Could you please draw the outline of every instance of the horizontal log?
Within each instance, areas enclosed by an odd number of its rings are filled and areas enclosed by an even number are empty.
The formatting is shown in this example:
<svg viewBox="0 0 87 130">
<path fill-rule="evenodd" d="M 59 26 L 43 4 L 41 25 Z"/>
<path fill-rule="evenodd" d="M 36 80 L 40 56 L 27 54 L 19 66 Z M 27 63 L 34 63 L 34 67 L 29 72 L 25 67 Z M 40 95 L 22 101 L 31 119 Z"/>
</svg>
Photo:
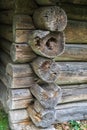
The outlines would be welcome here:
<svg viewBox="0 0 87 130">
<path fill-rule="evenodd" d="M 87 30 L 87 22 L 74 21 L 70 20 L 69 20 L 67 24 L 67 26 L 65 30 L 65 35 L 67 44 L 68 43 L 87 43 L 87 36 L 86 38 Z"/>
<path fill-rule="evenodd" d="M 42 5 L 46 5 L 44 6 L 51 5 L 56 5 L 56 1 L 55 0 L 34 0 L 38 3 L 36 4 Z M 58 3 L 59 0 L 57 0 Z"/>
<path fill-rule="evenodd" d="M 4 39 L 1 39 L 0 42 L 0 46 L 1 48 L 4 52 L 1 53 L 5 53 L 5 52 L 9 54 L 7 55 L 10 55 L 13 62 L 16 63 L 24 63 L 29 62 L 35 58 L 36 56 L 33 52 L 31 48 L 30 49 L 29 45 L 25 44 L 27 43 L 21 44 L 12 43 Z M 1 54 L 2 57 L 4 55 L 3 61 L 5 57 L 8 57 L 4 54 Z"/>
<path fill-rule="evenodd" d="M 14 78 L 7 74 L 5 68 L 1 63 L 0 65 L 0 69 L 1 67 L 0 72 L 0 78 L 4 84 L 5 84 L 7 88 L 27 88 L 31 87 L 34 83 L 35 81 L 34 76 L 28 77 L 26 77 Z"/>
<path fill-rule="evenodd" d="M 56 81 L 58 76 L 59 74 L 60 76 L 60 65 L 59 67 L 58 63 L 56 63 L 53 61 L 52 60 L 40 57 L 39 57 L 33 61 L 32 64 L 31 63 L 33 69 L 37 76 L 43 80 L 44 81 L 48 83 L 52 83 Z"/>
<path fill-rule="evenodd" d="M 30 88 L 31 92 L 35 98 L 39 101 L 44 108 L 54 108 L 59 102 L 62 96 L 62 92 L 60 87 L 55 84 L 48 84 L 40 85 L 36 84 L 34 85 Z"/>
<path fill-rule="evenodd" d="M 61 104 L 65 103 L 69 103 L 79 101 L 86 101 L 87 99 L 87 84 L 81 84 L 79 85 L 64 85 L 60 86 L 62 90 L 62 97 L 60 103 Z"/>
<path fill-rule="evenodd" d="M 5 38 L 7 40 L 12 42 L 13 40 L 13 30 L 12 26 L 3 24 L 0 24 L 0 34 L 1 38 Z"/>
<path fill-rule="evenodd" d="M 58 0 L 34 0 L 38 3 L 36 4 L 43 5 L 54 5 L 58 4 L 58 5 L 62 3 L 67 3 L 74 4 L 87 5 L 87 1 L 85 0 L 81 1 L 83 0 L 71 0 L 73 1 L 67 0 L 60 0 L 62 1 Z"/>
<path fill-rule="evenodd" d="M 63 53 L 62 54 L 62 55 L 55 57 L 55 59 L 53 60 L 58 61 L 87 61 L 87 55 L 86 57 L 87 53 L 87 45 L 82 44 L 84 45 L 80 44 L 65 44 L 65 49 Z"/>
<path fill-rule="evenodd" d="M 85 0 L 81 1 L 83 0 L 71 0 L 73 1 L 67 0 L 61 0 L 61 2 L 65 2 L 73 4 L 76 4 L 87 5 L 87 1 Z M 59 0 L 53 0 L 57 2 Z"/>
<path fill-rule="evenodd" d="M 57 74 L 58 72 L 58 77 L 56 77 L 56 79 L 57 80 L 53 81 L 59 85 L 68 84 L 81 84 L 79 83 L 83 84 L 81 83 L 87 83 L 87 63 L 85 62 L 56 62 L 56 66 L 57 64 L 59 68 L 59 74 L 57 69 L 56 72 Z M 40 79 L 37 79 L 37 83 L 43 83 L 44 79 L 42 82 L 41 78 L 42 79 L 42 74 L 40 73 L 41 75 L 39 75 Z M 43 72 L 46 73 L 44 69 L 43 68 Z M 43 77 L 45 78 L 47 76 L 44 75 Z M 45 82 L 49 82 L 47 81 L 49 80 L 45 81 Z M 39 73 L 40 71 L 38 68 L 39 72 L 38 70 Z M 52 81 L 51 79 L 50 81 Z"/>
<path fill-rule="evenodd" d="M 28 43 L 31 47 L 34 52 L 39 55 L 50 58 L 54 58 L 54 57 L 62 54 L 64 50 L 65 41 L 65 37 L 63 33 L 61 32 L 51 32 L 47 31 L 35 30 L 36 31 L 31 31 L 31 35 L 29 35 L 29 39 Z"/>
<path fill-rule="evenodd" d="M 34 11 L 37 7 L 37 4 L 32 0 L 25 0 L 27 1 L 21 0 L 15 0 L 15 13 L 25 14 L 32 15 Z"/>
<path fill-rule="evenodd" d="M 27 14 L 32 15 L 34 10 L 38 7 L 37 6 L 35 2 L 31 0 L 25 0 L 27 1 L 21 0 L 14 0 L 16 1 L 12 0 L 1 0 L 0 4 L 0 8 L 3 9 L 14 9 L 15 14 L 16 13 Z"/>
<path fill-rule="evenodd" d="M 8 73 L 11 77 L 15 78 L 19 77 L 18 78 L 22 77 L 26 77 L 33 76 L 33 72 L 29 64 L 16 64 L 8 63 L 6 67 L 6 73 Z"/>
<path fill-rule="evenodd" d="M 12 10 L 4 10 L 0 11 L 0 23 L 12 25 L 13 21 L 13 17 L 14 13 L 13 15 L 14 11 Z M 9 2 L 10 2 L 10 1 L 9 0 Z M 5 4 L 5 3 L 4 2 L 4 4 Z"/>
<path fill-rule="evenodd" d="M 13 20 L 13 28 L 16 29 L 28 29 L 26 30 L 31 29 L 35 29 L 31 16 L 22 14 L 15 14 Z"/>
<path fill-rule="evenodd" d="M 11 121 L 13 123 L 20 123 L 24 121 L 24 122 L 28 120 L 28 114 L 26 109 L 23 109 L 19 110 L 9 111 L 8 117 L 9 119 L 9 123 Z"/>
<path fill-rule="evenodd" d="M 44 30 L 55 31 L 63 31 L 65 28 L 67 24 L 67 18 L 66 14 L 64 10 L 57 6 L 47 6 L 49 7 L 45 6 L 47 7 L 41 7 L 35 10 L 34 14 L 33 15 L 33 20 L 36 27 L 36 28 Z"/>
<path fill-rule="evenodd" d="M 87 101 L 82 102 L 70 103 L 69 104 L 59 105 L 55 108 L 56 110 L 55 115 L 55 119 L 56 119 L 55 123 L 59 123 L 66 122 L 72 120 L 83 120 L 87 119 Z"/>
<path fill-rule="evenodd" d="M 2 38 L 0 40 L 0 46 L 1 50 L 2 50 L 8 54 L 10 54 L 10 48 L 12 44 L 12 42 L 10 42 Z"/>
<path fill-rule="evenodd" d="M 23 121 L 25 122 L 18 123 L 14 123 L 14 124 L 10 122 L 10 128 L 13 130 L 24 130 L 22 129 L 27 130 L 55 130 L 54 126 L 50 126 L 49 128 L 39 128 L 34 125 L 31 121 Z"/>
<path fill-rule="evenodd" d="M 82 6 L 68 3 L 69 4 L 65 3 L 61 3 L 60 6 L 60 7 L 64 9 L 67 15 L 68 19 L 78 20 L 83 21 L 87 21 L 87 16 L 86 13 L 87 15 L 87 10 L 86 6 Z"/>
<path fill-rule="evenodd" d="M 53 108 L 53 110 L 51 109 L 52 110 L 46 109 L 45 109 L 41 106 L 40 105 L 41 104 L 37 104 L 40 106 L 37 107 L 41 107 L 41 111 L 39 110 L 38 112 L 35 110 L 33 105 L 29 106 L 27 110 L 29 115 L 29 116 L 34 124 L 38 127 L 46 128 L 47 127 L 51 126 L 51 124 L 53 124 L 55 119 L 54 116 L 55 112 Z M 36 108 L 36 107 L 35 106 L 35 108 Z"/>
<path fill-rule="evenodd" d="M 7 107 L 9 111 L 12 110 L 18 110 L 27 108 L 32 101 L 32 99 L 26 99 L 18 100 L 14 100 L 8 99 L 7 103 Z M 22 113 L 21 112 L 21 114 L 22 114 Z"/>
<path fill-rule="evenodd" d="M 18 63 L 24 63 L 32 61 L 36 56 L 34 52 L 33 54 L 33 52 L 29 45 L 25 44 L 27 43 L 21 44 L 17 44 L 13 43 L 11 46 L 10 51 L 11 58 L 13 62 Z"/>
</svg>

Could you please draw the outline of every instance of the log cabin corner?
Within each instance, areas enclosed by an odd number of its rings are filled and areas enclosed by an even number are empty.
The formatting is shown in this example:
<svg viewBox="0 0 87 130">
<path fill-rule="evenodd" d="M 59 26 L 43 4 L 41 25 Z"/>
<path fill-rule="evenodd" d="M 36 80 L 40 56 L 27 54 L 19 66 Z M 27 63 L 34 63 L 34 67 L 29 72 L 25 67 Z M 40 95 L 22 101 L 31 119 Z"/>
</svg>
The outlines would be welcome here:
<svg viewBox="0 0 87 130">
<path fill-rule="evenodd" d="M 11 130 L 56 130 L 54 124 L 60 123 L 71 120 L 82 120 L 87 119 L 87 0 L 24 0 L 0 0 L 0 99 L 6 112 L 9 118 L 9 123 Z"/>
</svg>

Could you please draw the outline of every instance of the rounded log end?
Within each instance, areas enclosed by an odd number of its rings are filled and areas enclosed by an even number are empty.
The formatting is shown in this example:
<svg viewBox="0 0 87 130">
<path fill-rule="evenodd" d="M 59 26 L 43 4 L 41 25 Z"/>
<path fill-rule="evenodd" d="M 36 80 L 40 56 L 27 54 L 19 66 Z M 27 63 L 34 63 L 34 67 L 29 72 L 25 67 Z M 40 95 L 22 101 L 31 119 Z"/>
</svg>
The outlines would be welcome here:
<svg viewBox="0 0 87 130">
<path fill-rule="evenodd" d="M 33 20 L 36 27 L 36 28 L 45 30 L 54 31 L 63 31 L 67 25 L 67 16 L 64 10 L 57 6 L 48 6 L 46 7 L 41 7 L 38 9 L 36 9 L 33 15 Z"/>
<path fill-rule="evenodd" d="M 55 58 L 55 57 L 60 55 L 64 52 L 65 44 L 65 37 L 63 32 L 58 32 L 52 33 L 52 32 L 48 34 L 44 37 L 42 38 L 40 37 L 41 31 L 40 34 L 35 35 L 35 37 L 33 34 L 33 39 L 29 39 L 29 42 L 32 49 L 35 53 L 44 57 L 51 58 Z"/>
<path fill-rule="evenodd" d="M 32 64 L 34 70 L 38 77 L 39 77 L 44 81 L 48 83 L 52 83 L 56 81 L 60 73 L 60 67 L 57 62 L 56 64 L 54 61 L 47 59 L 39 57 L 40 58 L 38 58 L 35 60 L 34 61 Z"/>
</svg>

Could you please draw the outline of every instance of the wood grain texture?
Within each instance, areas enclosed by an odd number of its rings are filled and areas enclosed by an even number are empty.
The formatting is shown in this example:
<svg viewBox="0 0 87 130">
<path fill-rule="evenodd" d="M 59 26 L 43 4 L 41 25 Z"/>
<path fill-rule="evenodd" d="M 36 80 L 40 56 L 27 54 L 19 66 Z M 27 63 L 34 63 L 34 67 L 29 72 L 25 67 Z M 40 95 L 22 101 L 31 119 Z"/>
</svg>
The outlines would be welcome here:
<svg viewBox="0 0 87 130">
<path fill-rule="evenodd" d="M 20 130 L 24 130 L 22 129 L 27 130 L 55 130 L 54 126 L 50 126 L 49 128 L 39 128 L 35 126 L 32 122 L 33 121 L 23 121 L 25 122 L 17 123 L 11 123 L 10 121 L 10 126 L 12 130 L 18 130 L 16 129 Z"/>
<path fill-rule="evenodd" d="M 28 15 L 20 14 L 15 14 L 13 20 L 13 28 L 16 29 L 22 29 L 20 30 L 24 29 L 28 29 L 26 30 L 30 29 L 33 30 L 31 29 L 35 29 L 32 19 L 32 17 Z"/>
<path fill-rule="evenodd" d="M 56 119 L 55 122 L 57 123 L 66 122 L 70 120 L 83 120 L 87 119 L 87 101 L 82 101 L 84 102 L 78 102 L 61 105 L 59 105 L 54 109 L 56 109 L 55 116 L 56 114 L 55 119 Z"/>
<path fill-rule="evenodd" d="M 55 84 L 48 84 L 40 85 L 36 84 L 34 85 L 30 88 L 31 92 L 35 98 L 39 101 L 44 108 L 52 109 L 53 108 L 60 102 L 62 95 L 62 91 L 60 87 Z"/>
<path fill-rule="evenodd" d="M 49 7 L 45 6 L 47 7 L 41 7 L 35 10 L 34 14 L 33 15 L 33 20 L 35 25 L 37 29 L 47 30 L 52 31 L 63 31 L 65 28 L 67 24 L 67 18 L 66 14 L 64 10 L 57 6 L 47 6 Z"/>
<path fill-rule="evenodd" d="M 31 47 L 34 52 L 39 55 L 50 58 L 54 58 L 54 57 L 62 54 L 64 50 L 65 42 L 65 37 L 63 32 L 53 32 L 38 30 L 33 30 L 35 31 L 31 31 L 31 35 L 29 35 L 29 38 L 28 43 Z"/>
<path fill-rule="evenodd" d="M 31 63 L 33 69 L 37 76 L 43 80 L 44 81 L 48 83 L 52 83 L 56 81 L 58 76 L 59 74 L 60 76 L 60 66 L 58 64 L 51 60 L 46 58 L 39 57 L 33 61 L 32 64 Z"/>
<path fill-rule="evenodd" d="M 65 44 L 65 49 L 63 53 L 59 56 L 55 57 L 55 59 L 53 60 L 58 61 L 87 61 L 87 45 L 85 44 Z"/>
<path fill-rule="evenodd" d="M 19 43 L 21 44 L 17 44 L 13 43 L 11 46 L 10 50 L 10 54 L 11 58 L 14 63 L 24 63 L 32 61 L 36 56 L 35 54 L 30 47 L 30 46 L 25 43 L 23 44 Z"/>
<path fill-rule="evenodd" d="M 26 77 L 33 76 L 33 72 L 29 64 L 14 64 L 8 63 L 6 67 L 6 73 L 7 73 L 12 77 L 17 78 L 18 76 L 18 78 L 22 77 Z"/>
<path fill-rule="evenodd" d="M 54 82 L 60 85 L 60 84 L 64 85 L 62 84 L 74 84 L 87 83 L 87 63 L 85 62 L 56 62 L 56 66 L 59 66 L 56 68 L 57 67 L 53 67 L 57 69 L 55 71 L 56 77 L 55 82 L 53 79 L 53 81 L 50 79 L 51 80 L 46 79 L 49 77 L 46 77 L 47 74 L 48 76 L 48 72 L 50 77 L 52 76 L 52 72 L 50 75 L 49 71 L 51 67 L 48 68 L 44 67 L 43 70 L 41 64 L 37 65 L 38 66 L 33 67 L 34 71 L 40 79 L 37 78 L 37 82 L 40 83 L 44 82 L 43 81 L 47 82 Z M 46 59 L 46 60 L 43 62 L 48 63 L 47 61 L 50 61 Z M 44 74 L 45 76 L 43 76 Z"/>
<path fill-rule="evenodd" d="M 26 109 L 23 109 L 19 110 L 9 111 L 8 118 L 9 116 L 9 121 L 11 121 L 13 123 L 20 123 L 24 121 L 27 121 L 28 119 L 28 114 Z"/>
<path fill-rule="evenodd" d="M 54 113 L 54 108 L 53 110 L 51 109 L 52 110 L 46 109 L 45 109 L 39 104 L 38 103 L 38 107 L 39 109 L 41 106 L 41 111 L 40 108 L 38 112 L 35 110 L 36 106 L 35 109 L 33 105 L 29 106 L 27 110 L 29 115 L 29 116 L 34 124 L 38 127 L 46 128 L 47 127 L 51 126 L 52 123 L 53 125 L 55 118 L 54 117 L 55 111 Z"/>
<path fill-rule="evenodd" d="M 65 30 L 66 43 L 87 43 L 87 36 L 86 38 L 87 30 L 87 22 L 83 22 L 71 20 L 69 20 L 67 24 L 67 26 Z"/>
</svg>

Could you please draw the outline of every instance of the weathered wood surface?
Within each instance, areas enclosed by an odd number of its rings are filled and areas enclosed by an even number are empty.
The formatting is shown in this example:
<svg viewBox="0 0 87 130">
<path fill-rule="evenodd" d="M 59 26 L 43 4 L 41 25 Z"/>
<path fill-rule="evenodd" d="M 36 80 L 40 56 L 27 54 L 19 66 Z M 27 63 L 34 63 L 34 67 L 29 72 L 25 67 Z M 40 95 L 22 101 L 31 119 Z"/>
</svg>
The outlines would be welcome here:
<svg viewBox="0 0 87 130">
<path fill-rule="evenodd" d="M 69 20 L 67 26 L 65 30 L 66 43 L 85 43 L 86 45 L 87 41 L 87 36 L 86 38 L 87 30 L 87 22 L 84 21 L 84 22 L 79 21 Z M 0 29 L 1 27 L 0 32 L 1 36 L 8 40 L 10 40 L 12 43 L 14 39 L 14 41 L 14 42 L 19 43 L 28 43 L 29 37 L 30 34 L 31 36 L 31 31 L 29 30 L 13 30 L 11 26 L 4 25 L 0 25 Z M 14 34 L 14 38 L 13 37 Z"/>
<path fill-rule="evenodd" d="M 79 84 L 75 85 L 64 85 L 60 86 L 62 90 L 62 97 L 60 103 L 61 104 L 65 103 L 69 103 L 79 101 L 87 101 L 87 84 L 82 84 L 78 85 Z"/>
<path fill-rule="evenodd" d="M 26 99 L 18 100 L 14 100 L 8 99 L 7 104 L 8 111 L 9 110 L 18 110 L 22 109 L 27 108 L 32 101 L 32 99 Z M 22 114 L 22 113 L 21 112 L 21 114 Z"/>
<path fill-rule="evenodd" d="M 5 85 L 3 84 L 1 80 L 0 81 L 0 100 L 3 106 L 6 113 L 8 113 L 7 102 L 7 89 Z"/>
<path fill-rule="evenodd" d="M 69 103 L 70 104 L 59 105 L 54 109 L 56 109 L 55 116 L 56 121 L 55 122 L 57 123 L 66 122 L 70 120 L 83 120 L 87 119 L 87 101 L 83 101 L 83 102 Z"/>
<path fill-rule="evenodd" d="M 56 1 L 54 0 L 34 0 L 38 3 L 36 4 L 42 5 L 46 5 L 44 6 L 51 5 L 56 5 Z M 59 1 L 60 0 L 58 0 L 58 1 Z"/>
<path fill-rule="evenodd" d="M 12 43 L 2 38 L 0 40 L 0 46 L 1 50 L 2 50 L 9 54 L 10 52 L 10 48 L 12 44 Z"/>
<path fill-rule="evenodd" d="M 0 69 L 1 67 L 0 72 L 0 78 L 4 84 L 5 84 L 7 88 L 28 88 L 32 86 L 33 85 L 35 81 L 34 76 L 26 77 L 14 78 L 10 76 L 10 75 L 6 73 L 5 67 L 1 64 L 0 65 Z"/>
<path fill-rule="evenodd" d="M 28 14 L 30 15 L 34 13 L 33 12 L 37 7 L 36 3 L 32 0 L 25 0 L 27 1 L 21 0 L 1 0 L 0 3 L 0 8 L 3 9 L 14 9 L 14 11 L 15 13 Z"/>
<path fill-rule="evenodd" d="M 26 30 L 31 29 L 35 29 L 32 19 L 32 17 L 28 15 L 20 14 L 16 14 L 14 15 L 13 24 L 13 28 L 16 29 L 28 29 Z"/>
<path fill-rule="evenodd" d="M 13 40 L 13 30 L 12 26 L 3 24 L 0 24 L 0 35 L 1 37 L 6 39 L 7 40 L 12 42 Z"/>
<path fill-rule="evenodd" d="M 37 4 L 32 0 L 25 0 L 27 1 L 21 0 L 15 0 L 15 13 L 19 13 L 24 14 L 32 15 L 34 11 L 37 7 Z"/>
<path fill-rule="evenodd" d="M 35 72 L 40 79 L 39 78 L 39 81 L 37 77 L 37 82 L 40 83 L 40 82 L 42 83 L 43 81 L 47 82 L 47 83 L 52 82 L 54 82 L 58 84 L 72 84 L 83 83 L 87 83 L 87 63 L 85 62 L 55 62 L 51 60 L 43 58 L 39 58 L 38 56 L 38 59 L 34 60 L 32 64 L 34 72 Z M 44 80 L 42 81 L 40 80 Z"/>
<path fill-rule="evenodd" d="M 44 108 L 54 108 L 59 102 L 62 96 L 62 92 L 60 87 L 55 84 L 48 84 L 40 85 L 37 84 L 33 85 L 30 89 L 33 95 L 41 104 Z"/>
<path fill-rule="evenodd" d="M 32 61 L 36 56 L 33 52 L 29 45 L 25 44 L 27 43 L 21 44 L 17 44 L 13 43 L 11 46 L 10 51 L 11 58 L 13 62 L 18 63 L 24 63 Z"/>
<path fill-rule="evenodd" d="M 63 53 L 65 44 L 65 37 L 63 33 L 64 32 L 51 32 L 47 31 L 35 30 L 36 31 L 31 31 L 31 34 L 29 35 L 29 39 L 28 43 L 31 47 L 34 52 L 39 55 L 50 58 L 54 58 L 56 56 L 61 55 L 59 54 Z"/>
<path fill-rule="evenodd" d="M 40 127 L 44 128 L 48 127 L 52 124 L 53 124 L 55 119 L 54 116 L 55 112 L 53 108 L 53 110 L 51 109 L 52 110 L 48 109 L 45 109 L 38 103 L 34 108 L 34 105 L 29 106 L 27 110 L 29 115 L 29 116 L 34 124 L 38 127 Z M 35 110 L 37 105 L 38 105 L 39 110 L 38 111 L 38 112 Z"/>
<path fill-rule="evenodd" d="M 81 44 L 65 44 L 65 49 L 63 53 L 62 54 L 62 55 L 55 57 L 55 59 L 53 60 L 58 61 L 87 61 L 87 45 Z"/>
<path fill-rule="evenodd" d="M 16 78 L 19 77 L 19 78 L 22 77 L 26 77 L 33 76 L 33 72 L 29 64 L 16 64 L 8 63 L 6 67 L 6 73 L 7 73 L 12 77 Z"/>
<path fill-rule="evenodd" d="M 67 3 L 76 4 L 87 5 L 87 1 L 85 0 L 71 0 L 73 1 L 67 0 L 60 0 L 62 1 L 58 0 L 34 0 L 40 5 L 56 5 L 56 4 L 60 5 L 62 3 Z"/>
<path fill-rule="evenodd" d="M 13 10 L 4 10 L 0 11 L 0 23 L 8 24 L 12 25 L 13 21 L 13 17 L 14 13 L 13 15 Z M 4 2 L 4 4 L 5 4 L 5 3 Z"/>
<path fill-rule="evenodd" d="M 61 2 L 60 7 L 64 9 L 67 15 L 68 19 L 78 20 L 83 21 L 87 21 L 87 10 L 86 6 L 82 6 L 68 3 L 69 4 L 64 3 L 66 4 L 62 3 Z"/>
<path fill-rule="evenodd" d="M 23 63 L 31 61 L 32 59 L 36 57 L 35 54 L 34 54 L 29 46 L 30 45 L 25 44 L 27 43 L 21 44 L 17 44 L 13 43 L 13 44 L 10 42 L 6 40 L 2 39 L 1 38 L 0 43 L 1 49 L 5 51 L 7 53 L 11 55 L 12 61 L 17 62 L 17 61 Z M 56 57 L 55 56 L 55 61 L 87 61 L 87 55 L 86 57 L 87 53 L 87 45 L 83 44 L 65 44 L 65 48 L 63 53 L 60 55 Z"/>
<path fill-rule="evenodd" d="M 0 59 L 1 63 L 5 66 L 3 67 L 6 67 L 8 63 L 12 63 L 12 61 L 9 54 L 8 54 L 1 50 L 0 53 Z"/>
<path fill-rule="evenodd" d="M 34 71 L 37 75 L 37 76 L 43 80 L 44 81 L 50 83 L 52 83 L 56 81 L 58 76 L 60 75 L 60 65 L 59 67 L 58 63 L 56 63 L 53 61 L 52 60 L 40 57 L 39 57 L 33 61 L 31 65 L 32 65 Z"/>
<path fill-rule="evenodd" d="M 34 25 L 35 23 L 36 28 L 44 30 L 55 31 L 63 31 L 65 28 L 67 24 L 67 18 L 66 14 L 64 10 L 57 6 L 49 6 L 47 7 L 41 7 L 35 10 L 34 14 L 33 15 Z"/>
<path fill-rule="evenodd" d="M 86 37 L 87 31 L 87 22 L 83 22 L 79 21 L 69 20 L 67 24 L 67 26 L 65 30 L 65 35 L 67 44 L 68 43 L 87 43 L 87 35 Z"/>
<path fill-rule="evenodd" d="M 27 121 L 28 121 L 28 114 L 26 109 L 23 109 L 19 110 L 9 111 L 8 118 L 9 116 L 9 121 L 11 121 L 13 123 L 20 123 L 24 121 L 24 122 Z"/>
<path fill-rule="evenodd" d="M 39 128 L 34 125 L 31 121 L 23 121 L 25 122 L 17 123 L 14 124 L 10 122 L 10 128 L 13 130 L 55 130 L 54 126 L 50 126 L 49 128 Z"/>
<path fill-rule="evenodd" d="M 32 61 L 36 56 L 35 54 L 30 47 L 30 46 L 25 43 L 23 44 L 19 43 L 21 44 L 12 43 L 4 39 L 0 39 L 0 46 L 1 48 L 4 52 L 2 52 L 3 53 L 5 52 L 8 53 L 8 55 L 10 55 L 13 62 L 16 63 L 24 63 Z"/>
</svg>

